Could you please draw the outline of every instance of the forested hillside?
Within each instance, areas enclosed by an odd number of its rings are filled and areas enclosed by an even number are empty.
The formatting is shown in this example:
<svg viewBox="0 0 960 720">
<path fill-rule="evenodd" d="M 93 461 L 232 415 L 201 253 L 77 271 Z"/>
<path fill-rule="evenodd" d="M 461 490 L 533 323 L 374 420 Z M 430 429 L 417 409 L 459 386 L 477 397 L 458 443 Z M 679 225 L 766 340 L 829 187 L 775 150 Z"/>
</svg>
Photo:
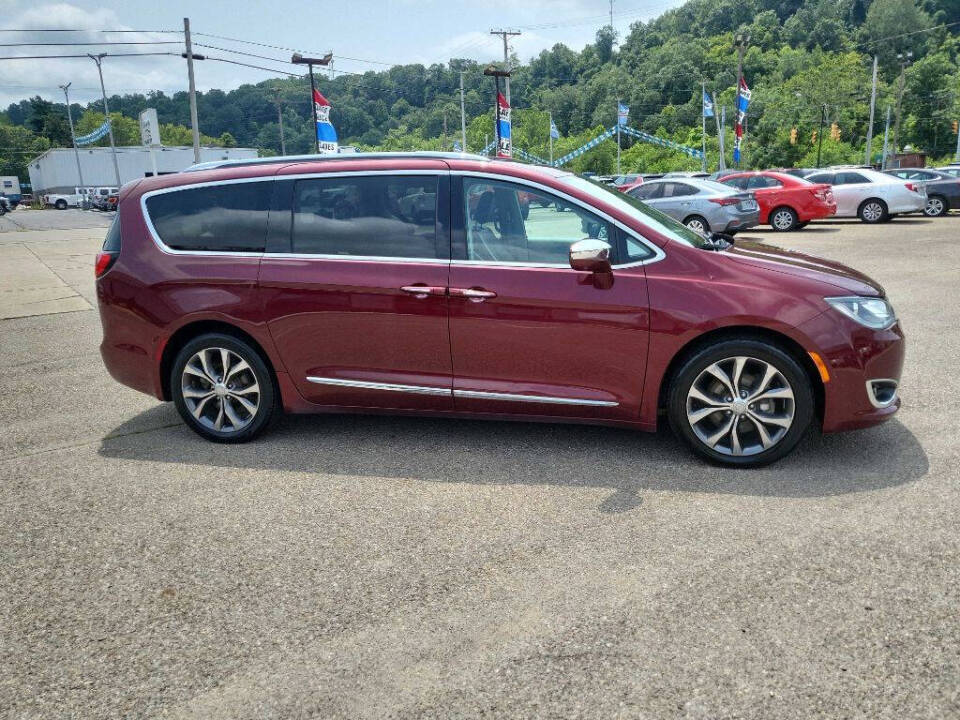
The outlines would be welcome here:
<svg viewBox="0 0 960 720">
<path fill-rule="evenodd" d="M 913 52 L 913 63 L 905 71 L 900 141 L 939 157 L 951 156 L 957 142 L 951 123 L 960 117 L 960 0 L 692 0 L 648 23 L 635 22 L 626 36 L 618 38 L 609 26 L 597 30 L 595 42 L 579 50 L 557 45 L 534 58 L 516 58 L 511 88 L 514 111 L 514 146 L 546 157 L 549 110 L 562 134 L 553 151 L 557 157 L 614 124 L 617 97 L 630 106 L 630 126 L 700 147 L 701 81 L 727 109 L 731 131 L 736 59 L 732 45 L 735 31 L 749 32 L 751 40 L 744 59 L 744 74 L 753 92 L 744 155 L 748 166 L 807 165 L 816 158 L 812 136 L 825 106 L 827 128 L 836 122 L 840 140 L 825 139 L 824 163 L 862 160 L 868 119 L 872 55 L 878 55 L 880 71 L 874 150 L 879 154 L 886 108 L 896 106 L 900 73 L 897 53 Z M 476 61 L 453 59 L 445 64 L 396 66 L 384 71 L 319 79 L 319 88 L 333 104 L 331 117 L 343 143 L 367 149 L 450 149 L 459 132 L 459 72 L 464 71 L 469 150 L 478 151 L 492 131 L 492 87 Z M 272 79 L 226 92 L 214 89 L 198 97 L 200 125 L 207 142 L 259 147 L 266 155 L 281 152 L 275 98 L 281 98 L 287 153 L 308 152 L 311 141 L 309 85 L 304 78 Z M 70 143 L 64 106 L 34 98 L 10 106 L 0 117 L 0 173 L 21 172 L 28 154 L 9 149 L 41 150 Z M 145 107 L 157 107 L 166 144 L 189 144 L 187 93 L 113 96 L 110 100 L 120 143 L 138 143 L 135 118 Z M 696 166 L 700 162 L 654 146 L 624 142 L 623 169 L 648 170 Z M 572 163 L 574 169 L 612 170 L 616 147 L 607 142 Z M 103 122 L 96 105 L 73 107 L 79 135 Z M 715 165 L 717 127 L 708 124 L 708 151 Z M 797 143 L 791 144 L 791 128 L 797 128 Z"/>
</svg>

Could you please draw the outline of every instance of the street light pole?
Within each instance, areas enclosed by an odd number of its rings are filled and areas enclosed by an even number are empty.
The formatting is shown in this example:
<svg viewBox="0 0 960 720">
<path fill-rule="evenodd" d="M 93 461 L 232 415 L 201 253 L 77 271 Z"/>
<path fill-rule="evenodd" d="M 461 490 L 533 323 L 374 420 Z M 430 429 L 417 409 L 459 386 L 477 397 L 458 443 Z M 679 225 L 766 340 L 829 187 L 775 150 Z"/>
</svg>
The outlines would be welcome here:
<svg viewBox="0 0 960 720">
<path fill-rule="evenodd" d="M 461 121 L 461 151 L 465 153 L 469 151 L 467 149 L 466 130 L 465 109 L 464 86 L 463 79 L 464 71 L 460 71 L 459 75 L 460 83 L 460 99 Z"/>
<path fill-rule="evenodd" d="M 277 109 L 280 138 L 281 148 L 281 155 L 286 155 L 284 131 L 282 115 L 280 91 L 278 88 L 275 95 L 275 102 Z"/>
<path fill-rule="evenodd" d="M 743 79 L 742 68 L 744 55 L 750 40 L 749 34 L 738 33 L 735 37 L 735 45 L 738 54 L 737 65 L 735 103 L 736 128 L 740 128 L 742 134 L 742 128 L 740 116 L 740 99 L 741 87 Z M 735 164 L 739 168 L 741 164 L 739 158 Z M 735 141 L 735 149 L 742 144 Z M 738 154 L 742 157 L 742 147 Z"/>
<path fill-rule="evenodd" d="M 97 66 L 101 87 L 105 114 L 107 125 L 116 179 L 116 183 L 118 188 L 122 185 L 118 162 L 115 142 L 109 115 L 109 112 L 102 71 L 102 59 L 107 56 L 107 52 L 96 55 L 89 54 L 88 56 L 93 59 Z"/>
<path fill-rule="evenodd" d="M 874 122 L 877 86 L 878 59 L 875 54 L 873 61 L 872 86 L 870 105 L 870 110 L 866 141 L 866 152 L 865 165 L 872 165 L 872 143 Z"/>
<path fill-rule="evenodd" d="M 69 82 L 65 85 L 58 86 L 64 91 L 67 109 L 68 120 L 73 147 L 75 151 L 76 162 L 78 171 L 79 184 L 82 190 L 84 185 L 82 173 L 80 157 L 75 135 L 68 90 L 72 82 Z"/>
<path fill-rule="evenodd" d="M 499 70 L 492 64 L 483 70 L 484 76 L 493 76 L 495 80 L 495 86 L 496 92 L 494 104 L 495 113 L 494 114 L 496 137 L 496 146 L 495 157 L 499 156 L 501 143 L 499 98 L 500 94 L 500 78 L 510 79 L 510 70 Z"/>
<path fill-rule="evenodd" d="M 314 128 L 313 128 L 315 151 L 316 154 L 320 154 L 319 137 L 317 133 L 318 116 L 317 113 L 317 105 L 315 99 L 316 89 L 313 68 L 314 65 L 328 66 L 334 57 L 331 52 L 321 58 L 312 58 L 304 57 L 298 53 L 293 53 L 291 60 L 291 64 L 302 65 L 307 65 L 310 79 L 311 91 L 310 99 L 311 103 Z"/>
<path fill-rule="evenodd" d="M 898 53 L 897 58 L 900 63 L 901 68 L 895 114 L 895 123 L 893 141 L 893 153 L 897 153 L 899 146 L 899 135 L 901 120 L 902 99 L 905 88 L 905 70 L 912 62 L 913 52 Z"/>
</svg>

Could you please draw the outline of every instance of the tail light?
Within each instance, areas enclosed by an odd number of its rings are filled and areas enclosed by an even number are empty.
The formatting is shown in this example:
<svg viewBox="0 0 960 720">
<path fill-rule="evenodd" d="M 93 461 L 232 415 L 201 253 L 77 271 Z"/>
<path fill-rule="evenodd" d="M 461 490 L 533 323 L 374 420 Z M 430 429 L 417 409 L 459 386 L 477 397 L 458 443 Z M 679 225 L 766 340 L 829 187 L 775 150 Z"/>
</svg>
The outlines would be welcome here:
<svg viewBox="0 0 960 720">
<path fill-rule="evenodd" d="M 914 183 L 910 182 L 906 182 L 905 185 L 907 189 L 913 192 L 918 192 L 918 188 L 917 187 Z"/>
<path fill-rule="evenodd" d="M 713 197 L 709 198 L 710 201 L 719 205 L 724 206 L 734 205 L 738 204 L 742 200 L 737 196 L 732 195 L 728 196 Z"/>
<path fill-rule="evenodd" d="M 114 252 L 101 251 L 97 253 L 95 264 L 95 278 L 100 278 L 112 267 L 120 253 Z"/>
</svg>

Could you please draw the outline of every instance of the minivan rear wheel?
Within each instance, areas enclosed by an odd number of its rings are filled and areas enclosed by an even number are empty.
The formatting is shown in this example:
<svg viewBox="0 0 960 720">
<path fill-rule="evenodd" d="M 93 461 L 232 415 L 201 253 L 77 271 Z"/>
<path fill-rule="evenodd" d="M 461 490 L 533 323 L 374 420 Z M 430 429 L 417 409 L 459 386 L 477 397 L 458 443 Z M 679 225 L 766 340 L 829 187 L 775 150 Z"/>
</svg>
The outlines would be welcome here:
<svg viewBox="0 0 960 720">
<path fill-rule="evenodd" d="M 774 462 L 788 454 L 797 444 L 810 424 L 814 409 L 813 393 L 808 375 L 791 356 L 775 345 L 764 341 L 747 339 L 724 341 L 704 348 L 688 359 L 674 376 L 668 395 L 668 416 L 673 431 L 687 442 L 695 453 L 714 463 L 742 467 L 758 467 Z"/>
<path fill-rule="evenodd" d="M 230 335 L 212 333 L 202 335 L 186 343 L 177 355 L 171 370 L 170 387 L 176 408 L 187 425 L 202 437 L 215 442 L 238 443 L 250 440 L 264 429 L 275 413 L 275 400 L 277 396 L 271 375 L 262 356 L 247 343 Z"/>
</svg>

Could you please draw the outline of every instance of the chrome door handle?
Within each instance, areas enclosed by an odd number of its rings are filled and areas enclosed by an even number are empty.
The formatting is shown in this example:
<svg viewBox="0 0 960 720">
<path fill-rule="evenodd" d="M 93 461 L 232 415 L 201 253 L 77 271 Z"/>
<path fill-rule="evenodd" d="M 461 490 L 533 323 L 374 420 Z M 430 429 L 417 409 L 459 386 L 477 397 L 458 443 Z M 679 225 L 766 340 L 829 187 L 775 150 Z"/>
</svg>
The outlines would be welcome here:
<svg viewBox="0 0 960 720">
<path fill-rule="evenodd" d="M 492 291 L 482 289 L 468 288 L 449 288 L 450 296 L 462 297 L 466 298 L 473 302 L 482 302 L 487 299 L 495 298 L 498 295 Z"/>
<path fill-rule="evenodd" d="M 416 285 L 404 286 L 399 289 L 406 293 L 412 294 L 416 297 L 421 298 L 425 298 L 432 295 L 446 295 L 447 288 L 438 286 Z"/>
</svg>

